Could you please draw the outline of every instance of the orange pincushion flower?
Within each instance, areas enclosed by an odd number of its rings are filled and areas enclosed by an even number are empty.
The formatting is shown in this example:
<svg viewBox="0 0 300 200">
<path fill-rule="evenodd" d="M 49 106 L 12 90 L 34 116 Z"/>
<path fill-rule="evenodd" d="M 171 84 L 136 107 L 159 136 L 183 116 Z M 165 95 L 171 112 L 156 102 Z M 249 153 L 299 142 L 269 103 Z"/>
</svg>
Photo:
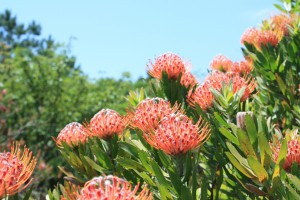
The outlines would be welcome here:
<svg viewBox="0 0 300 200">
<path fill-rule="evenodd" d="M 256 46 L 259 50 L 263 44 L 265 46 L 268 44 L 272 45 L 273 47 L 277 46 L 278 42 L 279 44 L 279 39 L 273 31 L 267 30 L 265 31 L 263 31 L 259 32 L 259 34 L 256 41 Z"/>
<path fill-rule="evenodd" d="M 249 74 L 253 70 L 254 66 L 253 64 L 253 60 L 249 59 L 250 60 L 246 60 L 239 62 L 237 62 L 233 63 L 233 64 L 229 71 L 231 72 L 240 74 L 242 76 Z"/>
<path fill-rule="evenodd" d="M 257 37 L 258 36 L 260 31 L 255 28 L 249 28 L 251 29 L 247 29 L 243 34 L 241 38 L 241 43 L 244 44 L 246 43 L 254 45 L 256 43 Z"/>
<path fill-rule="evenodd" d="M 162 79 L 162 72 L 164 71 L 168 74 L 168 78 L 171 79 L 177 79 L 181 73 L 183 74 L 186 70 L 185 64 L 184 63 L 181 58 L 177 55 L 172 53 L 166 53 L 156 58 L 154 63 L 150 62 L 147 66 L 148 70 L 148 72 L 151 76 L 160 80 Z"/>
<path fill-rule="evenodd" d="M 220 92 L 223 82 L 227 85 L 231 83 L 233 84 L 233 92 L 235 93 L 237 92 L 245 86 L 245 90 L 243 96 L 241 97 L 241 101 L 243 101 L 247 99 L 254 90 L 256 88 L 256 84 L 254 80 L 250 78 L 246 79 L 242 77 L 235 73 L 223 73 L 218 71 L 214 71 L 210 76 L 208 76 L 204 83 L 197 88 L 196 89 L 192 94 L 191 90 L 188 95 L 188 102 L 191 106 L 195 106 L 197 104 L 204 110 L 206 110 L 212 106 L 213 105 L 214 95 L 210 92 L 210 88 L 213 88 Z"/>
<path fill-rule="evenodd" d="M 292 18 L 291 18 L 286 15 L 280 14 L 281 15 L 276 15 L 271 18 L 271 24 L 270 22 L 271 28 L 271 30 L 275 32 L 278 37 L 279 38 L 280 38 L 289 34 L 288 28 L 289 26 L 292 27 Z"/>
<path fill-rule="evenodd" d="M 127 122 L 128 121 L 117 112 L 113 110 L 109 109 L 103 109 L 94 115 L 89 124 L 90 134 L 99 138 L 103 138 L 106 139 L 110 138 L 115 134 L 120 135 L 118 134 L 122 134 L 125 128 Z"/>
<path fill-rule="evenodd" d="M 166 100 L 164 100 L 160 98 L 153 98 L 151 99 L 147 98 L 138 104 L 132 118 L 132 126 L 140 129 L 144 131 L 149 131 L 149 129 L 155 129 L 158 125 L 160 120 L 166 116 L 176 111 L 179 108 L 175 105 L 172 109 L 170 102 Z"/>
<path fill-rule="evenodd" d="M 127 181 L 122 179 L 115 176 L 109 175 L 110 176 L 102 177 L 102 176 L 94 178 L 91 180 L 85 183 L 84 187 L 81 191 L 81 194 L 79 200 L 135 200 L 152 200 L 152 195 L 148 189 L 145 187 L 137 196 L 137 192 L 139 188 L 139 184 L 133 188 L 131 184 Z"/>
<path fill-rule="evenodd" d="M 86 143 L 88 136 L 87 130 L 84 126 L 77 122 L 73 122 L 68 124 L 60 131 L 60 132 L 57 137 L 57 139 L 54 139 L 56 143 L 58 146 L 62 146 L 62 142 L 64 142 L 70 146 L 78 146 L 80 142 L 82 144 Z"/>
<path fill-rule="evenodd" d="M 233 63 L 232 62 L 232 61 L 225 56 L 223 55 L 217 55 L 219 56 L 214 57 L 212 61 L 211 60 L 210 68 L 214 70 L 218 70 L 224 72 L 228 71 L 231 67 Z"/>
<path fill-rule="evenodd" d="M 296 134 L 296 132 L 293 133 L 291 137 L 288 141 L 287 143 L 288 145 L 288 152 L 286 156 L 285 161 L 283 165 L 283 167 L 286 171 L 290 171 L 293 163 L 296 162 L 300 167 L 300 146 L 299 135 Z M 276 139 L 275 143 L 272 148 L 273 148 L 273 159 L 277 162 L 281 146 L 281 143 L 277 140 Z"/>
<path fill-rule="evenodd" d="M 190 88 L 188 87 L 193 88 L 197 83 L 197 81 L 193 74 L 189 72 L 184 72 L 186 73 L 183 73 L 180 81 L 181 85 L 185 86 L 186 88 Z"/>
<path fill-rule="evenodd" d="M 0 198 L 4 198 L 6 194 L 7 195 L 11 195 L 15 194 L 24 189 L 32 182 L 32 179 L 29 180 L 30 176 L 31 176 L 36 165 L 36 159 L 32 155 L 31 151 L 25 147 L 22 153 L 21 149 L 19 144 L 14 144 L 11 148 L 11 152 L 0 153 Z"/>
<path fill-rule="evenodd" d="M 188 151 L 196 148 L 202 145 L 209 137 L 210 133 L 210 129 L 208 128 L 208 124 L 203 122 L 201 118 L 198 121 L 194 126 L 192 119 L 191 121 L 186 115 L 179 113 L 175 114 L 172 114 L 162 119 L 157 129 L 153 130 L 153 133 L 144 133 L 144 137 L 147 142 L 155 148 L 163 150 L 166 154 L 173 155 L 180 155 L 184 154 Z"/>
</svg>

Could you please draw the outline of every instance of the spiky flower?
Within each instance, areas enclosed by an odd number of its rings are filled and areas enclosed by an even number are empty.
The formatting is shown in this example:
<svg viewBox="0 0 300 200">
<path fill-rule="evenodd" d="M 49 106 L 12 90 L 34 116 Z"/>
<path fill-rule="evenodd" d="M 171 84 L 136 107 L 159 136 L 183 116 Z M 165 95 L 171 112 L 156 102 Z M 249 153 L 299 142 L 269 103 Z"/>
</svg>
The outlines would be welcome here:
<svg viewBox="0 0 300 200">
<path fill-rule="evenodd" d="M 252 28 L 247 29 L 243 34 L 241 38 L 241 43 L 244 44 L 246 43 L 254 45 L 256 43 L 257 37 L 260 32 L 258 29 L 252 27 Z"/>
<path fill-rule="evenodd" d="M 89 125 L 90 135 L 95 136 L 99 138 L 108 139 L 112 137 L 112 136 L 116 134 L 117 135 L 122 134 L 125 128 L 127 121 L 125 117 L 123 117 L 117 112 L 113 110 L 109 109 L 103 109 L 93 116 L 93 117 L 90 121 Z"/>
<path fill-rule="evenodd" d="M 185 86 L 187 88 L 193 88 L 197 83 L 197 81 L 194 75 L 191 73 L 187 71 L 188 72 L 183 73 L 180 81 L 181 85 Z"/>
<path fill-rule="evenodd" d="M 289 33 L 288 27 L 292 27 L 293 26 L 293 22 L 292 24 L 293 19 L 292 18 L 287 16 L 288 15 L 281 14 L 280 15 L 276 15 L 271 18 L 270 21 L 270 29 L 276 34 L 278 38 L 282 38 L 283 36 L 287 36 Z"/>
<path fill-rule="evenodd" d="M 254 45 L 256 48 L 260 50 L 262 46 L 266 46 L 269 44 L 274 47 L 279 43 L 279 39 L 275 33 L 273 31 L 269 30 L 258 30 L 254 28 L 250 28 L 252 29 L 248 29 L 242 36 L 241 43 L 244 44 L 246 43 Z"/>
<path fill-rule="evenodd" d="M 162 119 L 157 129 L 156 129 L 149 133 L 144 133 L 144 137 L 147 142 L 152 146 L 157 149 L 163 150 L 166 154 L 173 155 L 181 155 L 186 153 L 187 151 L 192 150 L 202 145 L 208 139 L 210 134 L 210 130 L 207 123 L 206 123 L 200 118 L 196 124 L 192 124 L 194 122 L 185 115 L 180 113 L 175 113 L 177 114 L 172 114 L 167 116 Z"/>
<path fill-rule="evenodd" d="M 31 183 L 33 179 L 29 179 L 32 174 L 37 162 L 35 158 L 32 156 L 32 152 L 24 146 L 23 152 L 20 148 L 20 144 L 15 144 L 11 146 L 11 151 L 9 152 L 0 153 L 0 199 L 3 198 L 7 195 L 9 196 L 17 193 L 23 190 Z"/>
<path fill-rule="evenodd" d="M 245 79 L 246 78 L 241 77 L 237 74 L 233 73 L 224 73 L 217 71 L 215 71 L 210 75 L 206 78 L 205 82 L 202 84 L 193 92 L 190 91 L 188 95 L 188 102 L 191 106 L 195 107 L 197 103 L 203 110 L 207 110 L 209 108 L 213 105 L 214 95 L 211 93 L 210 88 L 214 88 L 215 90 L 220 91 L 223 86 L 223 83 L 227 85 L 232 84 L 233 88 L 233 93 L 237 92 L 244 87 L 245 87 L 245 89 L 244 93 L 241 98 L 241 102 L 247 99 L 254 90 L 256 88 L 256 84 L 254 80 L 254 79 L 249 78 Z"/>
<path fill-rule="evenodd" d="M 68 124 L 61 130 L 56 139 L 54 139 L 57 145 L 57 146 L 61 147 L 62 146 L 62 142 L 64 142 L 69 146 L 78 146 L 80 142 L 82 144 L 86 143 L 86 142 L 88 138 L 88 134 L 87 130 L 84 126 L 77 122 L 73 122 Z"/>
<path fill-rule="evenodd" d="M 249 59 L 245 60 L 244 60 L 240 62 L 234 62 L 232 66 L 229 71 L 231 72 L 240 74 L 242 76 L 249 75 L 247 74 L 251 73 L 254 67 L 253 62 L 253 60 Z"/>
<path fill-rule="evenodd" d="M 171 107 L 171 103 L 169 101 L 159 98 L 148 98 L 139 103 L 135 110 L 135 112 L 131 114 L 132 116 L 132 121 L 131 125 L 136 128 L 138 128 L 145 132 L 147 132 L 150 130 L 157 128 L 158 125 L 160 120 L 166 116 L 169 115 L 177 110 L 178 108 L 177 106 Z"/>
<path fill-rule="evenodd" d="M 138 185 L 133 188 L 132 189 L 133 186 L 127 181 L 122 179 L 115 176 L 110 175 L 104 177 L 102 176 L 94 178 L 91 180 L 85 183 L 84 187 L 81 191 L 81 195 L 79 199 L 80 200 L 152 200 L 152 195 L 148 189 L 146 187 L 138 194 L 139 185 Z"/>
<path fill-rule="evenodd" d="M 70 182 L 66 182 L 63 187 L 62 194 L 60 197 L 60 200 L 76 200 L 80 198 L 80 195 L 81 187 Z"/>
<path fill-rule="evenodd" d="M 181 73 L 183 74 L 186 70 L 185 64 L 181 58 L 177 55 L 172 53 L 166 53 L 156 58 L 154 63 L 150 62 L 147 66 L 148 72 L 151 76 L 160 80 L 162 79 L 162 74 L 164 70 L 167 74 L 169 79 L 177 79 Z"/>
<path fill-rule="evenodd" d="M 228 71 L 232 66 L 233 62 L 224 55 L 216 55 L 218 56 L 214 57 L 210 64 L 210 68 L 214 70 L 218 70 L 224 72 Z"/>
<path fill-rule="evenodd" d="M 295 161 L 300 167 L 300 139 L 299 135 L 295 134 L 298 132 L 293 132 L 290 138 L 289 137 L 287 142 L 288 148 L 288 150 L 283 166 L 284 169 L 289 172 L 290 171 L 293 164 Z M 272 147 L 273 147 L 273 157 L 274 161 L 277 161 L 281 147 L 281 143 L 277 140 L 278 141 L 275 141 Z"/>
</svg>

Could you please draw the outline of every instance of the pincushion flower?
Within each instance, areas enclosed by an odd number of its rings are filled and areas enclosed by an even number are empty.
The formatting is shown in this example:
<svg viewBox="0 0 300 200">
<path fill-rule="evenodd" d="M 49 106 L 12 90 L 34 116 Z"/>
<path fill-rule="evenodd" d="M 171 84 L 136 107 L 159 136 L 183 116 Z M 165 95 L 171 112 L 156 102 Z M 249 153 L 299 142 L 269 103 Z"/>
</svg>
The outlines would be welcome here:
<svg viewBox="0 0 300 200">
<path fill-rule="evenodd" d="M 102 177 L 102 176 L 94 178 L 86 183 L 81 191 L 81 196 L 80 194 L 79 200 L 152 200 L 152 195 L 149 190 L 145 187 L 144 188 L 140 193 L 138 193 L 139 185 L 138 185 L 133 188 L 133 186 L 127 181 L 122 179 L 115 176 L 110 175 L 108 176 Z"/>
<path fill-rule="evenodd" d="M 99 138 L 108 139 L 112 137 L 112 136 L 116 134 L 117 135 L 122 134 L 124 130 L 127 123 L 127 121 L 125 117 L 123 117 L 117 112 L 113 110 L 109 109 L 103 109 L 93 116 L 93 117 L 90 121 L 89 125 L 90 135 L 95 136 Z"/>
<path fill-rule="evenodd" d="M 155 129 L 158 125 L 160 120 L 166 116 L 171 114 L 172 113 L 177 112 L 175 111 L 179 108 L 177 106 L 171 107 L 171 103 L 169 101 L 159 98 L 148 98 L 139 103 L 135 110 L 135 112 L 131 114 L 132 116 L 132 121 L 131 125 L 136 128 L 138 128 L 144 131 L 148 131 L 151 129 Z"/>
<path fill-rule="evenodd" d="M 157 129 L 156 129 L 149 133 L 144 133 L 144 137 L 147 142 L 152 146 L 157 149 L 159 149 L 170 155 L 184 155 L 187 151 L 192 150 L 204 144 L 209 137 L 210 133 L 210 130 L 207 123 L 203 122 L 201 117 L 196 124 L 192 124 L 194 122 L 185 115 L 180 113 L 175 113 L 177 114 L 172 114 L 167 116 L 162 119 Z"/>
<path fill-rule="evenodd" d="M 220 91 L 223 86 L 223 83 L 227 85 L 232 84 L 233 86 L 233 93 L 237 92 L 244 87 L 245 87 L 245 89 L 244 93 L 241 98 L 241 102 L 247 99 L 254 90 L 256 87 L 256 83 L 254 79 L 248 78 L 247 79 L 239 76 L 238 74 L 234 73 L 224 73 L 217 71 L 215 71 L 210 75 L 206 78 L 205 82 L 198 87 L 194 92 L 190 91 L 188 95 L 188 102 L 190 105 L 194 107 L 195 107 L 197 103 L 203 110 L 207 110 L 208 108 L 212 107 L 214 98 L 215 98 L 213 94 L 211 93 L 210 88 L 214 88 L 218 91 Z"/>
<path fill-rule="evenodd" d="M 169 79 L 176 79 L 179 77 L 180 73 L 185 73 L 186 69 L 185 63 L 183 61 L 178 55 L 171 53 L 166 53 L 156 58 L 154 63 L 150 62 L 147 66 L 148 72 L 151 76 L 160 80 L 162 79 L 162 74 L 164 70 L 167 74 Z"/>
<path fill-rule="evenodd" d="M 82 144 L 86 143 L 86 142 L 88 138 L 88 134 L 87 130 L 84 126 L 77 122 L 73 122 L 68 124 L 60 131 L 60 132 L 55 140 L 56 144 L 60 147 L 62 146 L 62 142 L 64 142 L 69 146 L 78 146 L 80 142 Z"/>
<path fill-rule="evenodd" d="M 300 167 L 300 146 L 299 135 L 295 134 L 297 133 L 295 131 L 294 133 L 291 137 L 287 142 L 288 148 L 288 152 L 285 159 L 283 166 L 284 169 L 289 172 L 291 169 L 293 163 L 296 162 Z M 277 161 L 279 154 L 281 146 L 281 143 L 277 140 L 273 146 L 273 158 L 275 162 Z"/>
<path fill-rule="evenodd" d="M 293 21 L 292 17 L 286 16 L 288 15 L 281 14 L 280 15 L 276 15 L 271 18 L 270 21 L 270 27 L 273 32 L 277 35 L 277 37 L 281 39 L 283 36 L 287 36 L 289 33 L 288 27 L 292 27 L 293 25 L 292 21 Z"/>
<path fill-rule="evenodd" d="M 231 72 L 241 74 L 239 75 L 244 76 L 252 72 L 253 68 L 254 68 L 253 61 L 254 60 L 249 59 L 247 60 L 246 60 L 239 62 L 234 62 L 232 66 L 229 71 Z"/>
<path fill-rule="evenodd" d="M 181 85 L 185 86 L 187 88 L 193 88 L 197 83 L 197 81 L 195 77 L 192 73 L 188 72 L 184 72 L 186 73 L 183 73 L 180 81 Z"/>
<path fill-rule="evenodd" d="M 4 198 L 7 195 L 12 195 L 17 193 L 23 190 L 31 183 L 33 179 L 29 179 L 32 174 L 37 162 L 35 158 L 32 156 L 32 152 L 24 146 L 23 152 L 20 148 L 20 144 L 15 144 L 11 146 L 11 151 L 9 152 L 0 153 L 0 198 Z"/>
<path fill-rule="evenodd" d="M 246 43 L 254 45 L 256 48 L 260 50 L 262 46 L 266 46 L 269 44 L 274 47 L 279 43 L 279 39 L 278 37 L 273 31 L 269 30 L 258 30 L 254 28 L 250 28 L 252 29 L 248 29 L 242 36 L 241 41 L 242 45 Z"/>
<path fill-rule="evenodd" d="M 233 63 L 232 62 L 232 61 L 225 56 L 223 55 L 216 55 L 218 56 L 214 57 L 210 64 L 210 68 L 214 70 L 218 70 L 224 72 L 228 71 L 231 67 Z"/>
</svg>

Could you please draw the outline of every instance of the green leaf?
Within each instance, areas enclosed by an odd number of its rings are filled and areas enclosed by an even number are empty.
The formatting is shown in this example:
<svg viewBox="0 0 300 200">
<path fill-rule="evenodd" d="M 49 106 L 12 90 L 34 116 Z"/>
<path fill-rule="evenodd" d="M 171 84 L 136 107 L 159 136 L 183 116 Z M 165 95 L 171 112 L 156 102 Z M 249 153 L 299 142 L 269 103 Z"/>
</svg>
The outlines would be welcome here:
<svg viewBox="0 0 300 200">
<path fill-rule="evenodd" d="M 284 162 L 285 159 L 288 151 L 288 148 L 286 139 L 284 139 L 281 144 L 281 145 L 278 157 L 276 163 L 280 165 L 281 166 L 283 166 Z"/>
<path fill-rule="evenodd" d="M 131 169 L 139 171 L 145 171 L 145 169 L 143 165 L 142 165 L 138 162 L 131 159 L 130 159 L 123 157 L 117 157 L 116 160 L 116 162 L 123 166 L 124 168 Z"/>
<path fill-rule="evenodd" d="M 190 189 L 183 185 L 182 184 L 181 191 L 181 199 L 185 200 L 192 199 L 193 199 L 192 196 Z"/>
<path fill-rule="evenodd" d="M 252 118 L 249 114 L 246 114 L 245 119 L 246 129 L 252 145 L 257 141 L 258 135 L 257 131 L 256 126 Z"/>
<path fill-rule="evenodd" d="M 250 171 L 250 166 L 249 166 L 247 161 L 244 157 L 243 158 L 237 150 L 231 143 L 228 142 L 226 143 L 228 148 L 232 154 L 243 166 L 248 168 Z"/>
<path fill-rule="evenodd" d="M 232 164 L 243 174 L 249 178 L 255 178 L 255 176 L 250 173 L 245 167 L 241 165 L 239 161 L 229 152 L 225 152 L 226 155 Z"/>
<path fill-rule="evenodd" d="M 276 80 L 281 91 L 284 96 L 286 93 L 287 87 L 279 75 L 277 73 L 275 74 Z"/>
<path fill-rule="evenodd" d="M 295 187 L 300 189 L 300 179 L 297 177 L 291 174 L 287 174 L 287 176 L 290 182 L 291 181 Z"/>
<path fill-rule="evenodd" d="M 230 128 L 230 126 L 228 124 L 221 116 L 218 112 L 214 112 L 214 115 L 217 120 L 220 124 L 222 126 L 226 128 Z"/>
<path fill-rule="evenodd" d="M 230 139 L 228 140 L 234 143 L 234 144 L 239 145 L 238 137 L 237 139 L 228 129 L 224 127 L 220 127 L 219 130 L 227 139 Z"/>
<path fill-rule="evenodd" d="M 246 133 L 241 129 L 238 129 L 237 132 L 238 139 L 240 144 L 240 147 L 245 155 L 248 157 L 248 156 L 252 156 L 257 159 L 257 157 L 252 145 L 251 146 L 250 140 Z"/>
<path fill-rule="evenodd" d="M 262 163 L 259 163 L 255 157 L 251 156 L 250 155 L 247 159 L 248 162 L 255 175 L 256 175 L 258 179 L 262 184 L 266 179 L 267 181 L 268 175 L 268 173 L 267 172 L 261 164 Z"/>
<path fill-rule="evenodd" d="M 101 173 L 107 174 L 107 172 L 110 172 L 108 170 L 100 166 L 93 161 L 93 160 L 86 156 L 84 156 L 84 157 L 86 161 L 90 166 L 92 168 L 97 171 Z"/>
</svg>

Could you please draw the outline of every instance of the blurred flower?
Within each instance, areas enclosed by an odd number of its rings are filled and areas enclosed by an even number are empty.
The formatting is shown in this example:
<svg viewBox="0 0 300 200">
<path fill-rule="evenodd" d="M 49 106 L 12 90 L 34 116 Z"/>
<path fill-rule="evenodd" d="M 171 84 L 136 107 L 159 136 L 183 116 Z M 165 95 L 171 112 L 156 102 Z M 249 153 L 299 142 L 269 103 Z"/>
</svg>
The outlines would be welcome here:
<svg viewBox="0 0 300 200">
<path fill-rule="evenodd" d="M 132 185 L 127 181 L 122 179 L 115 176 L 110 175 L 108 176 L 102 177 L 102 176 L 94 178 L 91 180 L 85 183 L 84 187 L 81 191 L 81 196 L 80 194 L 79 200 L 135 200 L 152 200 L 152 195 L 148 189 L 145 187 L 137 196 L 137 192 L 139 188 L 139 185 L 135 186 L 132 190 Z"/>
<path fill-rule="evenodd" d="M 185 64 L 184 63 L 181 58 L 177 55 L 172 53 L 166 53 L 156 58 L 154 63 L 150 62 L 147 66 L 148 72 L 151 76 L 160 80 L 162 79 L 162 73 L 164 70 L 167 74 L 169 79 L 177 79 L 181 73 L 183 74 L 186 70 Z"/>
<path fill-rule="evenodd" d="M 172 114 L 167 116 L 162 119 L 157 129 L 153 130 L 153 132 L 148 133 L 144 133 L 144 137 L 147 142 L 152 146 L 157 149 L 163 150 L 166 154 L 173 155 L 180 155 L 184 154 L 188 151 L 196 148 L 204 144 L 209 137 L 210 133 L 210 129 L 208 128 L 208 124 L 206 123 L 200 118 L 196 124 L 194 125 L 192 120 L 185 115 L 180 113 Z"/>
<path fill-rule="evenodd" d="M 224 72 L 228 71 L 231 67 L 233 63 L 232 62 L 232 61 L 225 56 L 223 55 L 216 55 L 218 56 L 214 57 L 210 64 L 210 68 L 214 70 L 218 70 Z"/>
<path fill-rule="evenodd" d="M 257 37 L 260 31 L 257 29 L 252 27 L 252 28 L 247 29 L 243 34 L 241 38 L 241 43 L 244 44 L 246 43 L 254 45 L 256 43 Z"/>
<path fill-rule="evenodd" d="M 237 92 L 245 86 L 245 90 L 243 96 L 241 97 L 241 101 L 243 101 L 247 99 L 254 90 L 256 88 L 256 84 L 254 80 L 255 79 L 248 78 L 248 79 L 241 77 L 237 74 L 233 73 L 223 73 L 219 71 L 214 71 L 213 73 L 206 78 L 205 82 L 198 87 L 194 92 L 190 91 L 188 95 L 188 102 L 191 106 L 195 107 L 197 103 L 201 108 L 201 109 L 206 110 L 212 106 L 213 105 L 214 95 L 211 93 L 210 88 L 213 88 L 219 91 L 222 89 L 223 85 L 222 86 L 223 83 L 227 85 L 232 84 L 233 86 L 233 93 Z"/>
<path fill-rule="evenodd" d="M 291 169 L 293 163 L 296 162 L 300 167 L 300 147 L 299 134 L 298 136 L 296 131 L 292 133 L 291 138 L 288 138 L 287 141 L 288 148 L 288 152 L 285 159 L 283 166 L 284 169 L 289 172 Z M 273 145 L 273 158 L 275 161 L 276 162 L 278 158 L 281 146 L 281 143 L 277 140 L 276 140 Z"/>
<path fill-rule="evenodd" d="M 62 142 L 64 142 L 70 146 L 78 146 L 80 142 L 82 144 L 86 143 L 88 136 L 87 130 L 84 126 L 77 122 L 73 122 L 68 124 L 60 131 L 60 132 L 57 137 L 57 139 L 54 139 L 56 143 L 58 146 L 62 146 Z"/>
<path fill-rule="evenodd" d="M 185 86 L 187 88 L 193 88 L 197 83 L 197 81 L 193 74 L 189 72 L 184 72 L 186 73 L 183 73 L 180 81 L 181 85 Z"/>
<path fill-rule="evenodd" d="M 5 89 L 2 90 L 2 95 L 6 95 L 7 94 L 7 90 Z"/>
<path fill-rule="evenodd" d="M 269 30 L 258 30 L 254 28 L 253 28 L 246 30 L 246 31 L 242 36 L 241 41 L 242 45 L 246 43 L 254 45 L 256 48 L 260 50 L 262 45 L 266 46 L 267 45 L 269 44 L 273 46 L 274 48 L 279 43 L 279 39 L 275 33 L 273 31 Z"/>
<path fill-rule="evenodd" d="M 172 108 L 170 102 L 166 100 L 159 98 L 148 98 L 140 102 L 136 108 L 134 113 L 128 115 L 132 115 L 132 123 L 131 125 L 136 128 L 138 128 L 142 130 L 147 132 L 148 131 L 157 128 L 158 125 L 160 120 L 166 116 L 171 114 L 175 112 L 178 108 L 179 107 L 175 106 Z"/>
<path fill-rule="evenodd" d="M 229 71 L 231 72 L 241 74 L 239 75 L 244 76 L 252 72 L 253 68 L 254 68 L 253 61 L 254 60 L 249 59 L 247 60 L 246 60 L 239 62 L 234 62 L 232 66 Z"/>
<path fill-rule="evenodd" d="M 280 38 L 284 36 L 287 36 L 289 33 L 288 27 L 292 27 L 292 18 L 288 17 L 287 15 L 281 14 L 280 15 L 276 15 L 271 18 L 270 22 L 271 30 L 276 33 L 277 37 Z"/>
<path fill-rule="evenodd" d="M 22 153 L 21 149 L 19 144 L 14 144 L 11 148 L 11 152 L 0 153 L 0 198 L 4 198 L 6 194 L 7 195 L 12 195 L 17 193 L 21 191 L 27 187 L 32 181 L 32 179 L 28 180 L 33 172 L 36 165 L 36 159 L 32 156 L 32 152 L 25 147 Z"/>
<path fill-rule="evenodd" d="M 247 114 L 251 116 L 251 117 L 253 116 L 253 112 L 249 111 L 247 112 L 238 112 L 236 116 L 236 121 L 238 129 L 239 128 L 244 129 L 246 128 L 245 119 L 245 118 Z"/>
<path fill-rule="evenodd" d="M 127 122 L 126 118 L 122 117 L 119 113 L 113 110 L 109 109 L 103 109 L 93 116 L 93 117 L 90 121 L 89 126 L 90 134 L 99 138 L 107 139 L 111 138 L 114 134 L 118 134 L 116 135 L 122 134 L 124 130 L 127 123 Z"/>
</svg>

